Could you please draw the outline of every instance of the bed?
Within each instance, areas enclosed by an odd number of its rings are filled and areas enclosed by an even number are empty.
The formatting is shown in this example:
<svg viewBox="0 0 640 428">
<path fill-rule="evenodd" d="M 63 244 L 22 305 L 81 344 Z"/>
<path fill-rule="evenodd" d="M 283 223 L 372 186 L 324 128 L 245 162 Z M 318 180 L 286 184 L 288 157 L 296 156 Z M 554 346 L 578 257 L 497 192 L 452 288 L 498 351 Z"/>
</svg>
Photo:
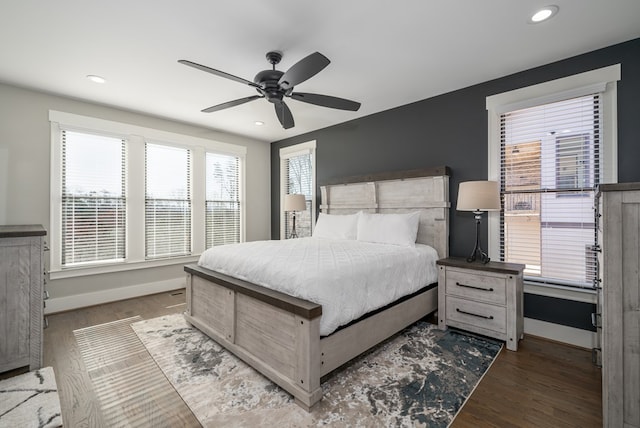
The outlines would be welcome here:
<svg viewBox="0 0 640 428">
<path fill-rule="evenodd" d="M 321 378 L 365 351 L 437 309 L 437 287 L 432 284 L 421 284 L 418 290 L 357 319 L 326 335 L 321 335 L 322 305 L 283 293 L 231 275 L 193 264 L 185 266 L 187 277 L 187 297 L 186 320 L 294 396 L 297 404 L 308 410 L 322 398 Z M 424 244 L 434 248 L 440 258 L 448 257 L 449 171 L 446 166 L 428 169 L 371 175 L 332 181 L 321 186 L 321 212 L 326 214 L 385 213 L 420 212 L 416 244 Z"/>
</svg>

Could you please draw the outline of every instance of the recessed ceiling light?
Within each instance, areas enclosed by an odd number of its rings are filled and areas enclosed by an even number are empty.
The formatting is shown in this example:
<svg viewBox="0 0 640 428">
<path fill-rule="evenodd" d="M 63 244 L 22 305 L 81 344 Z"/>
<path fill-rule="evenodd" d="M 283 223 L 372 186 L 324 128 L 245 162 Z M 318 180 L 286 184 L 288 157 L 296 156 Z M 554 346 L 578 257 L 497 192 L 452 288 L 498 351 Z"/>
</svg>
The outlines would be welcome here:
<svg viewBox="0 0 640 428">
<path fill-rule="evenodd" d="M 539 23 L 549 19 L 558 13 L 559 9 L 558 6 L 553 5 L 549 5 L 539 10 L 533 14 L 529 20 L 529 23 Z"/>
<path fill-rule="evenodd" d="M 96 75 L 87 75 L 86 78 L 95 83 L 105 83 L 106 81 L 106 79 L 100 76 Z"/>
<path fill-rule="evenodd" d="M 264 125 L 264 122 L 260 121 L 256 121 L 254 122 L 256 126 L 260 126 Z"/>
</svg>

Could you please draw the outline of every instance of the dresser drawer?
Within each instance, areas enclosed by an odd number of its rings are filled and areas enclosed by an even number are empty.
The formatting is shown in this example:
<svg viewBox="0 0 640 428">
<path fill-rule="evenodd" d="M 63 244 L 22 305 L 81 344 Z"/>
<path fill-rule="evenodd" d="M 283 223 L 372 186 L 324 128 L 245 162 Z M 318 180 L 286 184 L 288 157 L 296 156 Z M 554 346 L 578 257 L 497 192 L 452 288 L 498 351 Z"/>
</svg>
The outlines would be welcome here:
<svg viewBox="0 0 640 428">
<path fill-rule="evenodd" d="M 451 296 L 446 296 L 446 317 L 448 322 L 455 326 L 455 323 L 462 323 L 489 330 L 501 333 L 506 333 L 506 308 L 501 306 L 497 306 L 459 298 Z"/>
<path fill-rule="evenodd" d="M 506 280 L 504 276 L 473 272 L 466 271 L 449 268 L 446 272 L 446 294 L 467 298 L 481 302 L 504 305 L 506 304 Z"/>
</svg>

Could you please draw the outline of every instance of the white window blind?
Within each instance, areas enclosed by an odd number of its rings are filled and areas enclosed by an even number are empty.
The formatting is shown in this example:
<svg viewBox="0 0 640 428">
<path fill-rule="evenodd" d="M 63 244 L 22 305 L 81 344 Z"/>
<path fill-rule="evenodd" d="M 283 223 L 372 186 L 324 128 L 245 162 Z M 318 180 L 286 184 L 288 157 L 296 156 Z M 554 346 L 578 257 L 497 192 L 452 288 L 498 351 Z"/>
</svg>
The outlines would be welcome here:
<svg viewBox="0 0 640 428">
<path fill-rule="evenodd" d="M 211 153 L 206 153 L 206 249 L 214 246 L 240 242 L 241 229 L 240 179 L 240 157 Z"/>
<path fill-rule="evenodd" d="M 191 155 L 188 149 L 164 145 L 146 143 L 146 182 L 145 217 L 146 258 L 150 259 L 185 256 L 191 254 Z"/>
<path fill-rule="evenodd" d="M 501 258 L 506 261 L 526 264 L 525 277 L 531 281 L 588 288 L 594 287 L 596 257 L 593 249 L 596 237 L 594 202 L 595 191 L 603 172 L 601 168 L 601 106 L 599 93 L 504 113 L 500 115 L 501 149 L 501 188 L 504 206 L 501 216 Z"/>
<path fill-rule="evenodd" d="M 297 154 L 282 159 L 283 176 L 284 184 L 283 189 L 285 194 L 305 194 L 306 206 L 305 212 L 296 212 L 296 231 L 298 237 L 308 237 L 312 235 L 313 207 L 312 201 L 314 193 L 313 153 L 310 150 L 303 153 Z M 285 238 L 291 235 L 293 212 L 284 212 L 285 220 Z"/>
<path fill-rule="evenodd" d="M 125 260 L 125 228 L 126 210 L 125 187 L 126 154 L 124 139 L 107 136 L 61 130 L 62 164 L 61 168 L 62 176 L 61 227 L 62 234 L 61 267 L 69 267 L 100 262 L 116 262 Z"/>
</svg>

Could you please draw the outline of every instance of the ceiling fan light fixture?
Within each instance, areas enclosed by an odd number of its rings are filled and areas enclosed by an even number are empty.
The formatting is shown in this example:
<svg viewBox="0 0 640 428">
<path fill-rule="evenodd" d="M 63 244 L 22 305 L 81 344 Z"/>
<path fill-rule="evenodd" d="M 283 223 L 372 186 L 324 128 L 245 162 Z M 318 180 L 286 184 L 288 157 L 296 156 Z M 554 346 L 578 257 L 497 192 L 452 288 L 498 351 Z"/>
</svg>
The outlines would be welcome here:
<svg viewBox="0 0 640 428">
<path fill-rule="evenodd" d="M 530 17 L 529 22 L 533 24 L 539 23 L 547 20 L 551 18 L 557 14 L 559 10 L 559 7 L 555 5 L 549 5 L 537 11 Z"/>
<path fill-rule="evenodd" d="M 86 78 L 91 81 L 95 83 L 99 83 L 102 84 L 106 83 L 106 79 L 100 76 L 96 75 L 87 75 Z"/>
</svg>

